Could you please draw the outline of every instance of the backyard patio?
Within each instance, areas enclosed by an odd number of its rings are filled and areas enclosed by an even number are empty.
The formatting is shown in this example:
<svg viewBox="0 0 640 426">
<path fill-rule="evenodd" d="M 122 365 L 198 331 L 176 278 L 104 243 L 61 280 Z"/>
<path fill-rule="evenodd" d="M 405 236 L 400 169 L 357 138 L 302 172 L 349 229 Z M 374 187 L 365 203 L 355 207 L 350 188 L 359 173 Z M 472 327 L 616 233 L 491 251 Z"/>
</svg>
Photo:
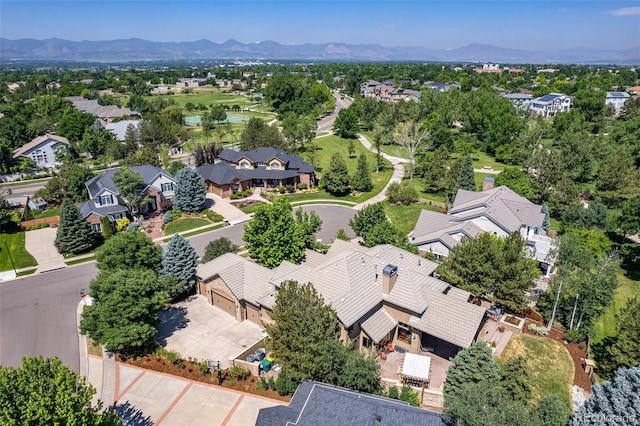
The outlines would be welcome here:
<svg viewBox="0 0 640 426">
<path fill-rule="evenodd" d="M 451 362 L 448 360 L 428 352 L 421 352 L 419 355 L 430 357 L 429 376 L 426 388 L 442 391 L 446 377 L 446 372 Z M 381 361 L 381 377 L 389 381 L 396 381 L 401 387 L 403 379 L 403 366 L 405 363 L 406 352 L 394 351 L 387 354 L 386 360 Z"/>
</svg>

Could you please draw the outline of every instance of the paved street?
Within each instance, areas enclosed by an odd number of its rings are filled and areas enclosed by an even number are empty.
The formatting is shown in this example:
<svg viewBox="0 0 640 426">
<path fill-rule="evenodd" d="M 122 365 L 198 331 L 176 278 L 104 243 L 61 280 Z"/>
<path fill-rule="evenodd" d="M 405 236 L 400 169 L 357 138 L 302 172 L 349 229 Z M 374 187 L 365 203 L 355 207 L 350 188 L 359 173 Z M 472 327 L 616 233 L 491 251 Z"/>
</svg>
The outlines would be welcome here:
<svg viewBox="0 0 640 426">
<path fill-rule="evenodd" d="M 334 111 L 329 115 L 318 121 L 317 133 L 326 132 L 331 132 L 333 127 L 334 122 L 338 114 L 341 109 L 346 108 L 350 106 L 352 102 L 348 99 L 344 98 L 337 93 L 337 91 L 332 91 L 332 94 L 336 100 L 336 107 Z"/>
<path fill-rule="evenodd" d="M 79 371 L 78 342 L 75 313 L 79 299 L 78 288 L 88 289 L 89 283 L 98 273 L 94 263 L 89 263 L 0 283 L 0 365 L 18 366 L 23 355 L 33 355 L 58 356 L 74 370 Z M 339 228 L 343 228 L 352 236 L 347 224 L 349 219 L 355 212 L 350 208 L 339 206 L 304 206 L 305 211 L 316 210 L 323 220 L 323 227 L 317 237 L 326 242 L 333 240 Z M 242 245 L 243 225 L 236 225 L 193 237 L 189 240 L 200 256 L 204 254 L 204 248 L 209 241 L 222 237 L 228 237 L 234 244 Z"/>
</svg>

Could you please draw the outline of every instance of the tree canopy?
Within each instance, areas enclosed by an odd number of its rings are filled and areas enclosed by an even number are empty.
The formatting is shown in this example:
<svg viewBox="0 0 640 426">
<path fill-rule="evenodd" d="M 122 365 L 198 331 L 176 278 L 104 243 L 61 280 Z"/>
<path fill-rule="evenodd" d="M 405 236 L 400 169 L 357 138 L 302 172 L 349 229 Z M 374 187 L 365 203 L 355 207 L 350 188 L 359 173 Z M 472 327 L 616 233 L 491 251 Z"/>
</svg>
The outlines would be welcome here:
<svg viewBox="0 0 640 426">
<path fill-rule="evenodd" d="M 78 208 L 70 200 L 66 200 L 62 203 L 60 218 L 60 223 L 56 233 L 55 245 L 60 253 L 68 253 L 79 254 L 89 250 L 96 244 L 96 236 L 90 225 L 82 216 Z"/>
<path fill-rule="evenodd" d="M 129 167 L 123 166 L 116 171 L 113 176 L 113 181 L 116 186 L 117 187 L 121 197 L 132 211 L 136 211 L 145 198 L 145 196 L 141 193 L 144 188 L 144 179 L 140 173 L 132 171 Z"/>
<path fill-rule="evenodd" d="M 231 242 L 231 240 L 225 237 L 222 237 L 211 241 L 205 246 L 205 252 L 201 262 L 204 263 L 208 262 L 226 253 L 231 253 L 235 252 L 239 247 Z"/>
<path fill-rule="evenodd" d="M 148 269 L 158 272 L 161 266 L 162 248 L 156 244 L 148 237 L 144 233 L 137 229 L 132 229 L 126 231 L 117 233 L 110 238 L 97 250 L 96 257 L 98 269 L 102 271 L 113 271 L 119 269 Z"/>
<path fill-rule="evenodd" d="M 500 238 L 487 233 L 482 233 L 474 239 L 465 238 L 451 250 L 449 256 L 438 266 L 437 271 L 441 276 L 443 280 L 455 286 L 468 291 L 478 297 L 487 297 L 497 304 L 515 311 L 521 309 L 525 304 L 525 293 L 532 288 L 534 279 L 539 275 L 536 262 L 527 257 L 526 244 L 519 232 L 515 232 L 505 238 Z"/>
<path fill-rule="evenodd" d="M 304 248 L 313 248 L 311 241 L 315 242 L 313 235 L 319 230 L 322 223 L 314 212 L 308 216 L 298 216 L 294 219 L 291 206 L 285 197 L 277 197 L 272 204 L 263 203 L 258 206 L 253 217 L 244 227 L 245 231 L 243 238 L 247 244 L 250 255 L 258 260 L 260 264 L 269 267 L 276 267 L 285 260 L 294 263 L 299 262 L 304 256 Z"/>
<path fill-rule="evenodd" d="M 175 234 L 171 239 L 162 255 L 162 265 L 161 274 L 165 276 L 173 275 L 179 280 L 183 282 L 186 288 L 192 288 L 195 284 L 195 274 L 198 263 L 199 256 L 195 250 L 188 241 L 179 234 Z"/>
<path fill-rule="evenodd" d="M 22 360 L 22 366 L 17 368 L 0 366 L 0 423 L 8 425 L 34 424 L 69 425 L 114 426 L 121 423 L 117 413 L 109 410 L 103 411 L 101 401 L 96 407 L 91 406 L 92 397 L 95 393 L 95 388 L 82 377 L 63 364 L 59 358 L 49 358 L 24 356 Z"/>
<path fill-rule="evenodd" d="M 331 162 L 328 170 L 324 173 L 323 178 L 324 188 L 330 193 L 336 195 L 343 195 L 349 192 L 350 188 L 350 177 L 346 163 L 340 153 L 334 153 L 331 158 Z"/>
<path fill-rule="evenodd" d="M 176 183 L 174 191 L 173 206 L 178 209 L 189 212 L 200 212 L 206 207 L 206 186 L 202 177 L 196 170 L 187 167 L 180 170 L 176 176 Z"/>
<path fill-rule="evenodd" d="M 137 354 L 144 353 L 155 346 L 155 341 L 159 319 L 158 315 L 170 298 L 164 281 L 158 279 L 156 272 L 146 269 L 119 269 L 115 271 L 103 271 L 90 283 L 89 292 L 94 301 L 92 305 L 86 307 L 82 315 L 81 332 L 87 334 L 96 342 L 104 345 L 107 350 L 120 351 L 126 354 Z"/>
</svg>

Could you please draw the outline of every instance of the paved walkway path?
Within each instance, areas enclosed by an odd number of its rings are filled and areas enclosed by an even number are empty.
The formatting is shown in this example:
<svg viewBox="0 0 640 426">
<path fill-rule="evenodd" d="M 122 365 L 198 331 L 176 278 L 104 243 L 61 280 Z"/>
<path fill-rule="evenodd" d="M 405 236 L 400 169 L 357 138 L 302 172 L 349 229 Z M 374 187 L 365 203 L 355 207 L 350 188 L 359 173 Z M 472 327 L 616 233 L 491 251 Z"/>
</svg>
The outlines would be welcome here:
<svg viewBox="0 0 640 426">
<path fill-rule="evenodd" d="M 390 156 L 386 154 L 382 153 L 383 157 L 392 163 L 394 169 L 391 177 L 389 181 L 382 191 L 373 197 L 353 207 L 355 209 L 359 210 L 368 205 L 377 203 L 386 199 L 386 191 L 390 184 L 395 182 L 398 183 L 403 179 L 405 170 L 404 169 L 403 162 L 408 162 L 408 160 L 397 157 Z M 375 152 L 375 150 L 367 139 L 367 138 L 361 135 L 357 135 L 359 140 L 366 148 Z"/>
<path fill-rule="evenodd" d="M 25 248 L 36 260 L 38 264 L 36 273 L 67 267 L 62 256 L 57 250 L 54 244 L 56 236 L 57 228 L 48 228 L 50 227 L 25 232 Z"/>
<path fill-rule="evenodd" d="M 209 209 L 221 215 L 232 224 L 244 222 L 249 220 L 250 216 L 237 207 L 233 206 L 228 198 L 223 198 L 211 192 L 207 192 L 206 197 L 214 202 L 213 206 Z"/>
</svg>

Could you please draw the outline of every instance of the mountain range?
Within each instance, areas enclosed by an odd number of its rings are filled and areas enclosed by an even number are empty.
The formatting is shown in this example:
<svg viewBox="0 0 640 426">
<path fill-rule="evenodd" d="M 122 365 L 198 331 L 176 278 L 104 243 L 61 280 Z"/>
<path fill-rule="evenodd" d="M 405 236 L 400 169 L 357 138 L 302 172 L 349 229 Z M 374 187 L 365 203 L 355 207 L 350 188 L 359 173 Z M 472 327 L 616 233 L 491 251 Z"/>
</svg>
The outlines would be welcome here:
<svg viewBox="0 0 640 426">
<path fill-rule="evenodd" d="M 623 50 L 606 50 L 581 47 L 552 51 L 539 51 L 503 48 L 491 45 L 474 44 L 451 50 L 416 47 L 387 47 L 376 44 L 351 44 L 334 42 L 319 44 L 301 44 L 291 45 L 270 41 L 255 43 L 244 43 L 231 39 L 219 44 L 205 39 L 188 42 L 157 42 L 135 38 L 104 41 L 73 41 L 54 38 L 44 40 L 28 39 L 15 40 L 0 38 L 0 61 L 47 60 L 110 62 L 210 59 L 218 60 L 255 59 L 320 61 L 415 61 L 460 62 L 535 63 L 612 64 L 640 64 L 640 47 Z"/>
</svg>

